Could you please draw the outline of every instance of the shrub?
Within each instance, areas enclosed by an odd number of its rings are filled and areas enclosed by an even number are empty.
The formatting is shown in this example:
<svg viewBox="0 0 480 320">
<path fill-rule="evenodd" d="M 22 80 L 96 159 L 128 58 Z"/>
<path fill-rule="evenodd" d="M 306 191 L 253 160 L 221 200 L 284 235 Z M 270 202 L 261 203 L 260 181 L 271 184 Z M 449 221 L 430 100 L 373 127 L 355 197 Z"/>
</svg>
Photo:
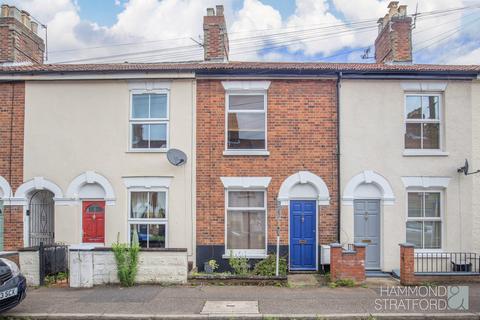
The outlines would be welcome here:
<svg viewBox="0 0 480 320">
<path fill-rule="evenodd" d="M 257 263 L 253 271 L 254 274 L 264 276 L 275 276 L 276 266 L 276 255 L 269 255 L 267 258 Z M 279 259 L 279 276 L 283 276 L 287 274 L 287 262 L 285 258 L 281 257 Z"/>
<path fill-rule="evenodd" d="M 352 279 L 339 279 L 338 281 L 332 282 L 329 283 L 329 287 L 333 288 L 340 287 L 355 287 L 356 285 L 355 281 Z"/>
<path fill-rule="evenodd" d="M 135 238 L 135 234 L 131 246 L 124 244 L 116 243 L 112 245 L 112 247 L 117 265 L 117 271 L 118 277 L 122 286 L 129 287 L 133 286 L 135 283 L 135 278 L 137 273 L 138 267 L 138 259 L 140 248 L 138 241 L 138 234 Z"/>
<path fill-rule="evenodd" d="M 234 274 L 241 275 L 247 275 L 249 272 L 250 265 L 248 263 L 248 258 L 244 257 L 235 257 L 232 253 L 230 254 L 229 263 L 230 267 L 234 270 Z"/>
</svg>

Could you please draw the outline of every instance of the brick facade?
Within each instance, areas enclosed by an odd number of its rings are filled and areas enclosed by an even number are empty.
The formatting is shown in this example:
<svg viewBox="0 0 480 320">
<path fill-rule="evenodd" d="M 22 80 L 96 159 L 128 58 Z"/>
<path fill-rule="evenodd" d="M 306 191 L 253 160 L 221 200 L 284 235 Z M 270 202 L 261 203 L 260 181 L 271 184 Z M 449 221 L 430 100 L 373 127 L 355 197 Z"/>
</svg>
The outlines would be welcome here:
<svg viewBox="0 0 480 320">
<path fill-rule="evenodd" d="M 12 190 L 16 190 L 23 182 L 23 168 L 24 126 L 25 84 L 22 82 L 4 83 L 0 84 L 0 175 L 8 181 L 11 186 Z M 23 208 L 20 206 L 4 206 L 4 250 L 16 249 L 23 246 Z"/>
<path fill-rule="evenodd" d="M 355 244 L 352 250 L 344 250 L 340 244 L 336 243 L 331 245 L 330 260 L 330 271 L 331 281 L 334 282 L 338 280 L 344 280 L 348 279 L 353 280 L 358 283 L 364 282 L 366 277 L 365 274 L 365 261 L 366 247 L 365 245 Z"/>
<path fill-rule="evenodd" d="M 220 80 L 198 80 L 197 84 L 197 205 L 196 226 L 197 246 L 224 246 L 225 205 L 224 190 L 220 177 L 237 176 L 264 176 L 273 178 L 267 190 L 268 226 L 268 244 L 274 244 L 276 239 L 275 200 L 282 182 L 291 175 L 299 171 L 310 171 L 323 179 L 328 187 L 330 195 L 330 205 L 319 207 L 319 217 L 318 244 L 327 244 L 336 241 L 338 216 L 337 205 L 337 152 L 336 80 L 272 80 L 268 91 L 267 122 L 267 141 L 269 156 L 224 156 L 225 136 L 225 91 Z M 283 208 L 280 231 L 282 246 L 288 245 L 288 210 Z"/>
</svg>

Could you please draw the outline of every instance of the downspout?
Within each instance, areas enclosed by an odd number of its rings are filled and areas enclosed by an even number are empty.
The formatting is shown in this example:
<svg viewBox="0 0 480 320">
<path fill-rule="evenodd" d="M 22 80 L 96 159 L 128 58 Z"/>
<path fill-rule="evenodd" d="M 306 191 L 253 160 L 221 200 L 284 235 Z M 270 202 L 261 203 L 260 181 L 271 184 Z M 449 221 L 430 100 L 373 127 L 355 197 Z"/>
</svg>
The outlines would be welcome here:
<svg viewBox="0 0 480 320">
<path fill-rule="evenodd" d="M 336 102 L 337 124 L 337 182 L 337 242 L 340 243 L 340 237 L 341 225 L 340 227 L 341 219 L 341 185 L 340 178 L 341 180 L 340 159 L 340 127 L 340 90 L 341 86 L 342 72 L 337 72 L 336 91 Z"/>
</svg>

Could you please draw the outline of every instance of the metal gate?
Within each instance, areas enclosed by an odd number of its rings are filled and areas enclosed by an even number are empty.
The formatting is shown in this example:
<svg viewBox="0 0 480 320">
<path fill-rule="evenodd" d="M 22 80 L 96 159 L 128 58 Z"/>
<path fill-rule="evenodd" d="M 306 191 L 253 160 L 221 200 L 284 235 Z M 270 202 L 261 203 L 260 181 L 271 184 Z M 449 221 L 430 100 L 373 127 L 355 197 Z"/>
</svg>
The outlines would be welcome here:
<svg viewBox="0 0 480 320">
<path fill-rule="evenodd" d="M 53 193 L 45 190 L 41 190 L 39 191 L 35 191 L 30 199 L 27 215 L 29 216 L 29 246 L 39 246 L 42 241 L 46 245 L 54 243 L 54 206 Z"/>
</svg>

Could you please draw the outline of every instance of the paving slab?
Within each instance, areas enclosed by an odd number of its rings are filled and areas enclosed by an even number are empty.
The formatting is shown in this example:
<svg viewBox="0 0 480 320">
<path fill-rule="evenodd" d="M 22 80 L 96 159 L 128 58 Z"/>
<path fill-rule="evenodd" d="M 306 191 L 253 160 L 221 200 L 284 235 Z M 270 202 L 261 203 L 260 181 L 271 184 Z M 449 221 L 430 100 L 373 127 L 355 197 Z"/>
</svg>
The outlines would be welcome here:
<svg viewBox="0 0 480 320">
<path fill-rule="evenodd" d="M 312 273 L 307 273 L 303 274 L 289 274 L 288 277 L 288 285 L 293 288 L 308 287 L 315 287 L 319 286 L 319 283 L 317 279 L 317 275 Z"/>
</svg>

